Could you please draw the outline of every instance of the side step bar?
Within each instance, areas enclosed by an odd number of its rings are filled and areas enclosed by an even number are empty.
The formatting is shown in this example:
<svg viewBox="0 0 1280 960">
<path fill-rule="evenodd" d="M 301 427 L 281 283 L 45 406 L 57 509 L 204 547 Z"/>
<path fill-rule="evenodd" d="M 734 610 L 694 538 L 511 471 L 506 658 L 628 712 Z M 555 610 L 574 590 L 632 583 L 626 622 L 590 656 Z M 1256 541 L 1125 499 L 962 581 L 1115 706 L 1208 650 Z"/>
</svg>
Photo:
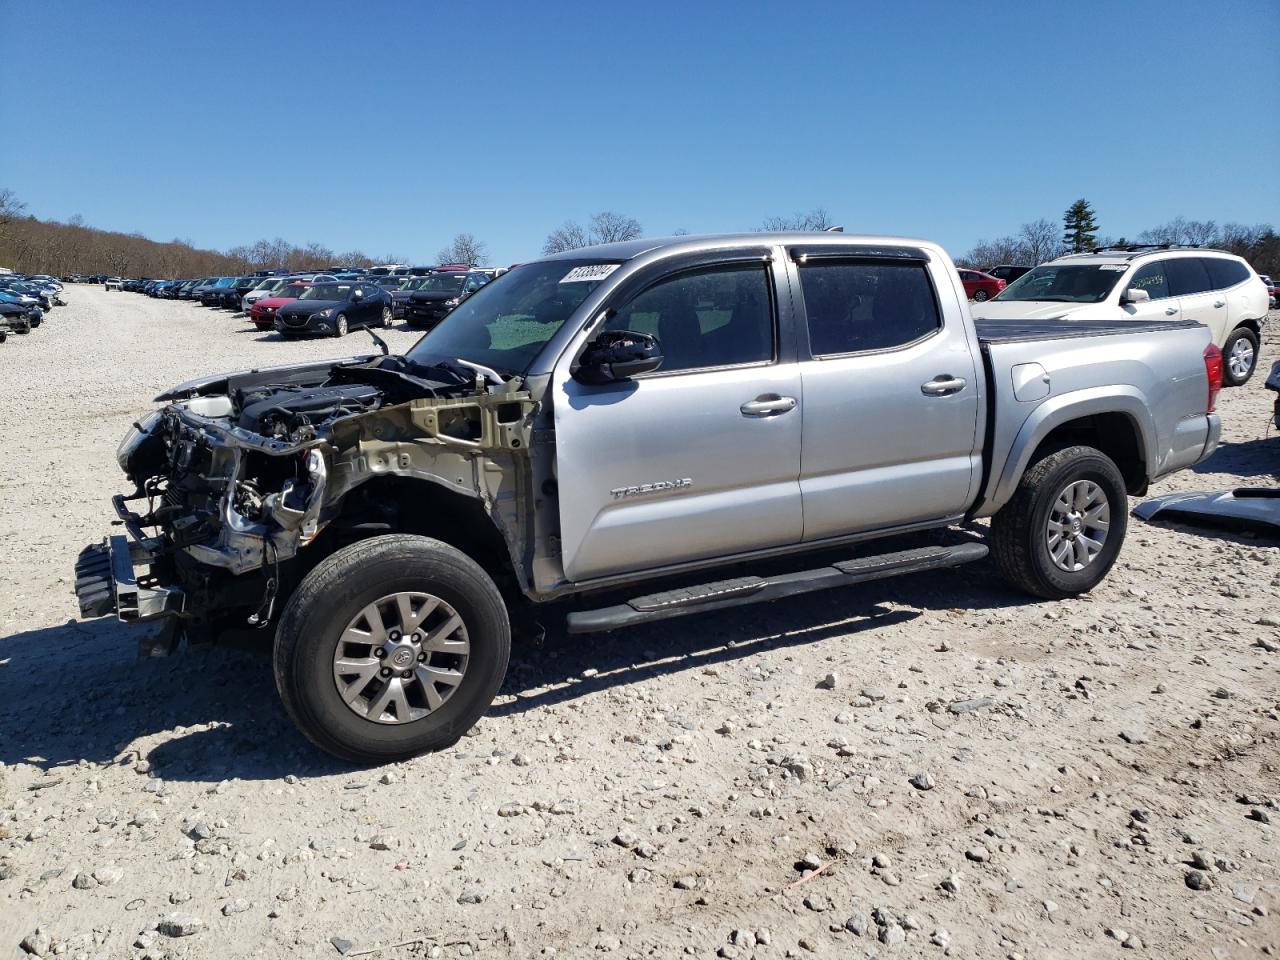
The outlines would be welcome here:
<svg viewBox="0 0 1280 960">
<path fill-rule="evenodd" d="M 601 632 L 638 624 L 758 602 L 769 601 L 814 591 L 969 563 L 987 557 L 988 549 L 985 544 L 971 542 L 948 547 L 933 546 L 846 560 L 828 566 L 769 577 L 748 576 L 730 579 L 638 597 L 622 604 L 598 609 L 571 613 L 567 617 L 568 633 Z"/>
</svg>

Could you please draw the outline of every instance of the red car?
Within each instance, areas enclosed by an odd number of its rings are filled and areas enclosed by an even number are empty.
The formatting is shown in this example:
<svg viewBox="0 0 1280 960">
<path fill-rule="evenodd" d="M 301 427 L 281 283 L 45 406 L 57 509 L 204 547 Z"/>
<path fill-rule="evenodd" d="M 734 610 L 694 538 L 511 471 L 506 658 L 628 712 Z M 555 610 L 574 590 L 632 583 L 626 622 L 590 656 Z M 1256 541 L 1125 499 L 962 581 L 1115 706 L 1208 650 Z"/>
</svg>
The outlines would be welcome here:
<svg viewBox="0 0 1280 960">
<path fill-rule="evenodd" d="M 261 330 L 270 330 L 274 328 L 274 320 L 277 310 L 282 306 L 299 297 L 301 293 L 312 285 L 309 281 L 288 284 L 278 295 L 261 299 L 253 304 L 250 311 L 250 318 L 256 327 Z"/>
<path fill-rule="evenodd" d="M 968 299 L 983 303 L 1006 288 L 1006 281 L 982 272 L 974 270 L 960 269 L 959 273 Z"/>
</svg>

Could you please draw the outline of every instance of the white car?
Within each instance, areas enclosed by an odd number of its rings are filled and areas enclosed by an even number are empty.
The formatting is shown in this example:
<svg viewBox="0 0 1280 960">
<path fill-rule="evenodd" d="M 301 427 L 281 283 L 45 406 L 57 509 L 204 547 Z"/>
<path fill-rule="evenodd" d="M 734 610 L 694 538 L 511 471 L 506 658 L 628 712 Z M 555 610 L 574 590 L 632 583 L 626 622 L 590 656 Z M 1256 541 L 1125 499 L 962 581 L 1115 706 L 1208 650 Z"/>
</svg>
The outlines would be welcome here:
<svg viewBox="0 0 1280 960">
<path fill-rule="evenodd" d="M 273 295 L 277 291 L 282 289 L 291 282 L 296 282 L 298 278 L 273 276 L 264 278 L 243 296 L 241 304 L 243 312 L 247 315 L 252 307 L 257 301 Z"/>
<path fill-rule="evenodd" d="M 1244 259 L 1226 252 L 1195 248 L 1159 247 L 1124 247 L 1064 256 L 1041 265 L 1018 278 L 996 297 L 971 307 L 975 319 L 1094 321 L 1098 320 L 1195 321 L 1210 327 L 1214 343 L 1223 351 L 1223 385 L 1238 386 L 1248 381 L 1255 370 L 1261 341 L 1262 324 L 1268 309 L 1268 288 Z"/>
</svg>

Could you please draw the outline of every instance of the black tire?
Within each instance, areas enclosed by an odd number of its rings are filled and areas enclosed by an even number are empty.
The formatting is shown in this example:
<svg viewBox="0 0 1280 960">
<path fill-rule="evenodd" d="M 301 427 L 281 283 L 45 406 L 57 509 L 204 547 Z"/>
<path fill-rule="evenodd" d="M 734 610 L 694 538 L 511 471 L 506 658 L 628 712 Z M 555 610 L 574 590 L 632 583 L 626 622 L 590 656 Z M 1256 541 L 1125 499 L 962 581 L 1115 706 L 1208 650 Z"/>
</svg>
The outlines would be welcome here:
<svg viewBox="0 0 1280 960">
<path fill-rule="evenodd" d="M 988 300 L 989 294 L 984 290 L 980 289 L 975 292 L 973 299 L 976 302 L 984 302 Z"/>
<path fill-rule="evenodd" d="M 1223 385 L 1232 387 L 1244 385 L 1252 376 L 1257 367 L 1260 344 L 1258 334 L 1246 327 L 1238 327 L 1231 332 L 1222 348 L 1223 362 Z M 1246 343 L 1251 354 L 1247 371 L 1238 375 L 1231 370 L 1232 354 L 1240 343 Z"/>
<path fill-rule="evenodd" d="M 289 716 L 308 739 L 329 754 L 359 764 L 388 763 L 450 746 L 480 718 L 497 694 L 507 669 L 511 634 L 507 609 L 493 580 L 469 557 L 449 545 L 426 537 L 396 534 L 366 539 L 332 554 L 307 575 L 294 592 L 281 617 L 273 650 L 276 685 Z M 342 700 L 334 675 L 334 658 L 341 635 L 362 610 L 382 598 L 401 592 L 423 592 L 439 598 L 461 616 L 470 645 L 462 680 L 442 704 L 420 719 L 399 723 L 380 723 L 357 713 Z"/>
<path fill-rule="evenodd" d="M 1088 592 L 1104 578 L 1119 554 L 1127 526 L 1128 502 L 1124 479 L 1113 461 L 1096 448 L 1080 445 L 1051 452 L 1031 464 L 1022 477 L 1013 498 L 991 519 L 991 545 L 993 558 L 1002 576 L 1017 588 L 1044 599 L 1064 599 Z M 1080 570 L 1065 570 L 1055 562 L 1049 550 L 1049 517 L 1060 494 L 1073 482 L 1091 480 L 1100 487 L 1109 508 L 1109 526 L 1100 551 Z"/>
<path fill-rule="evenodd" d="M 340 313 L 335 319 L 334 324 L 334 337 L 339 338 L 344 337 L 347 333 L 349 328 L 346 316 Z"/>
<path fill-rule="evenodd" d="M 381 315 L 379 326 L 383 328 L 391 327 L 393 318 L 391 308 L 388 306 L 384 306 Z"/>
</svg>

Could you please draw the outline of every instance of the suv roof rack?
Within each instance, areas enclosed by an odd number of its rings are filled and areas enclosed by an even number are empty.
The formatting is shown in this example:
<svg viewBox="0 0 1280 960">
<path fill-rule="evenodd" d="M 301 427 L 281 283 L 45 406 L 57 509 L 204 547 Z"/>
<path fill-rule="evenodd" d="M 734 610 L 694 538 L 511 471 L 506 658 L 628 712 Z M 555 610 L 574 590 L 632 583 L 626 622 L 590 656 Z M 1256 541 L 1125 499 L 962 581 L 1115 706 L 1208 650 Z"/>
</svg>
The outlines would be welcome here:
<svg viewBox="0 0 1280 960">
<path fill-rule="evenodd" d="M 1228 253 L 1227 251 L 1191 244 L 1165 243 L 1151 243 L 1143 244 L 1135 243 L 1133 244 L 1114 244 L 1076 253 L 1066 254 L 1065 257 L 1086 256 L 1105 254 L 1128 254 L 1124 259 L 1131 260 L 1137 256 L 1155 251 L 1168 250 L 1195 250 L 1203 252 Z"/>
</svg>

